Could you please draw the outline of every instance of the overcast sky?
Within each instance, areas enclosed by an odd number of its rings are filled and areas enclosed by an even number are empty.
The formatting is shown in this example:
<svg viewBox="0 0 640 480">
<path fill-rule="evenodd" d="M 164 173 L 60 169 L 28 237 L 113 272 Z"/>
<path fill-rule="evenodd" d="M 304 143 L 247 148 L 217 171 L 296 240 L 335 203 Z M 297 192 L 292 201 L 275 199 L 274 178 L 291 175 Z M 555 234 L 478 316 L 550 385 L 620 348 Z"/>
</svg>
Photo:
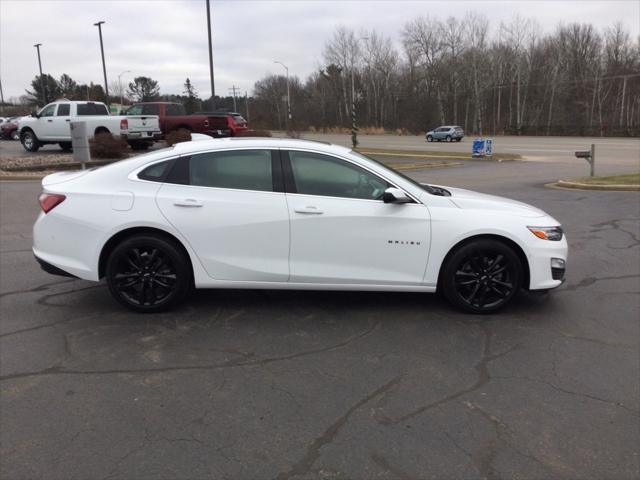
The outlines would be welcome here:
<svg viewBox="0 0 640 480">
<path fill-rule="evenodd" d="M 122 76 L 123 83 L 138 75 L 150 76 L 159 81 L 162 93 L 182 93 L 185 78 L 189 77 L 203 99 L 210 95 L 205 0 L 0 0 L 0 75 L 5 99 L 22 95 L 38 71 L 35 43 L 41 43 L 43 70 L 58 79 L 64 72 L 80 83 L 103 83 L 97 27 L 92 24 L 104 19 L 103 34 L 108 80 L 116 80 L 120 72 L 132 70 Z M 375 29 L 390 37 L 399 46 L 399 33 L 406 22 L 420 15 L 431 15 L 443 19 L 451 15 L 462 18 L 467 11 L 481 12 L 489 17 L 493 29 L 516 14 L 537 19 L 544 31 L 553 31 L 559 23 L 583 22 L 594 24 L 600 31 L 620 20 L 636 40 L 640 34 L 640 0 L 561 1 L 549 0 L 527 1 L 403 1 L 365 0 L 355 1 L 303 0 L 273 1 L 211 0 L 214 44 L 215 89 L 218 95 L 225 95 L 233 85 L 250 92 L 255 81 L 269 73 L 283 73 L 284 69 L 272 61 L 279 60 L 288 65 L 291 74 L 304 78 L 320 65 L 323 45 L 337 26 L 344 25 L 358 31 Z"/>
</svg>

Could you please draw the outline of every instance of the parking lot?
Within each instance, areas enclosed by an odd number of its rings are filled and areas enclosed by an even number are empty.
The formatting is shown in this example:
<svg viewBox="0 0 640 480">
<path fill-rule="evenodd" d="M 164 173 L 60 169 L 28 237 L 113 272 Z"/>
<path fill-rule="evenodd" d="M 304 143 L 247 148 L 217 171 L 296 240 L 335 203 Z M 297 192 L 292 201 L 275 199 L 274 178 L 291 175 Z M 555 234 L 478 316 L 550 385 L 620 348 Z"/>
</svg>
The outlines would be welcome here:
<svg viewBox="0 0 640 480">
<path fill-rule="evenodd" d="M 31 253 L 31 227 L 38 211 L 39 182 L 1 182 L 0 189 L 0 478 L 96 479 L 313 478 L 423 479 L 427 478 L 628 479 L 639 477 L 639 433 L 640 198 L 637 192 L 576 191 L 546 188 L 544 183 L 587 174 L 587 163 L 564 156 L 562 162 L 466 162 L 460 167 L 406 171 L 417 179 L 510 197 L 541 207 L 563 223 L 570 246 L 567 283 L 548 295 L 524 294 L 503 313 L 483 317 L 457 313 L 435 294 L 251 291 L 199 291 L 185 307 L 160 315 L 135 315 L 114 304 L 105 285 L 48 275 L 40 270 Z M 637 157 L 616 154 L 602 173 L 622 173 L 637 165 Z M 635 144 L 623 143 L 633 153 Z"/>
</svg>

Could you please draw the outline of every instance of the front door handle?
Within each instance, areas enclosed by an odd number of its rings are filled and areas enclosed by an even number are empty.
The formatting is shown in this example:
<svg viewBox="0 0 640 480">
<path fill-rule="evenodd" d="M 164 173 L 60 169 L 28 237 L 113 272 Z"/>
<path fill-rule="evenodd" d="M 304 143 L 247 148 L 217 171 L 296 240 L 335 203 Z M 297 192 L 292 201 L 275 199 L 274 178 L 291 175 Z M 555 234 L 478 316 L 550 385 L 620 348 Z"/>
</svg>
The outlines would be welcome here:
<svg viewBox="0 0 640 480">
<path fill-rule="evenodd" d="M 323 211 L 312 205 L 309 205 L 305 206 L 297 207 L 293 210 L 297 213 L 306 214 L 323 214 Z"/>
<path fill-rule="evenodd" d="M 46 121 L 50 123 L 54 121 L 52 119 L 48 119 L 48 120 Z"/>
<path fill-rule="evenodd" d="M 183 200 L 179 200 L 174 202 L 174 205 L 180 207 L 194 208 L 198 208 L 203 206 L 203 203 L 197 200 L 193 199 L 185 199 Z"/>
</svg>

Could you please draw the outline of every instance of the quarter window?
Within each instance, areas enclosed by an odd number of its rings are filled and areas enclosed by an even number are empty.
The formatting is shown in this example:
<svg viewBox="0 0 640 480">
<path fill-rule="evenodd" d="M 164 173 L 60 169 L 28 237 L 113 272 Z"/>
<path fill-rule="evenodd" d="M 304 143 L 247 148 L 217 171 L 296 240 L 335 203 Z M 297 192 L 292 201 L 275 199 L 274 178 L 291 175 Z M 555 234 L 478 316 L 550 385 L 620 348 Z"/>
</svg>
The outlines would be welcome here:
<svg viewBox="0 0 640 480">
<path fill-rule="evenodd" d="M 190 185 L 208 187 L 264 191 L 273 191 L 272 168 L 272 161 L 271 150 L 240 150 L 238 151 L 214 152 L 195 155 L 190 158 L 189 179 Z"/>
<path fill-rule="evenodd" d="M 315 153 L 296 151 L 290 151 L 289 155 L 297 193 L 312 195 L 340 197 L 374 200 L 380 200 L 389 183 L 377 176 L 363 169 L 339 159 Z"/>
<path fill-rule="evenodd" d="M 138 174 L 138 178 L 144 180 L 160 182 L 163 181 L 168 168 L 171 163 L 171 159 L 170 161 L 160 162 L 152 165 L 148 167 L 143 170 Z"/>
</svg>

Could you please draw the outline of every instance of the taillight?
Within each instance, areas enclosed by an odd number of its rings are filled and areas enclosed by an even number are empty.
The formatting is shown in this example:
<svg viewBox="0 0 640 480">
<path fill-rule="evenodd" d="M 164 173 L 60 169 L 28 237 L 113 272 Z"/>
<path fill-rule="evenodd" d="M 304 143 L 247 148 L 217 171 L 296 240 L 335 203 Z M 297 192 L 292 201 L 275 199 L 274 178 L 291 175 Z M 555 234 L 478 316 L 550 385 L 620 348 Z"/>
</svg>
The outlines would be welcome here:
<svg viewBox="0 0 640 480">
<path fill-rule="evenodd" d="M 120 124 L 120 130 L 128 130 L 128 120 L 126 119 L 121 119 Z"/>
<path fill-rule="evenodd" d="M 209 120 L 207 119 L 205 119 L 204 124 L 205 128 L 208 128 L 209 126 Z"/>
<path fill-rule="evenodd" d="M 50 211 L 65 200 L 66 196 L 61 194 L 41 193 L 38 199 L 42 209 L 45 214 Z"/>
</svg>

